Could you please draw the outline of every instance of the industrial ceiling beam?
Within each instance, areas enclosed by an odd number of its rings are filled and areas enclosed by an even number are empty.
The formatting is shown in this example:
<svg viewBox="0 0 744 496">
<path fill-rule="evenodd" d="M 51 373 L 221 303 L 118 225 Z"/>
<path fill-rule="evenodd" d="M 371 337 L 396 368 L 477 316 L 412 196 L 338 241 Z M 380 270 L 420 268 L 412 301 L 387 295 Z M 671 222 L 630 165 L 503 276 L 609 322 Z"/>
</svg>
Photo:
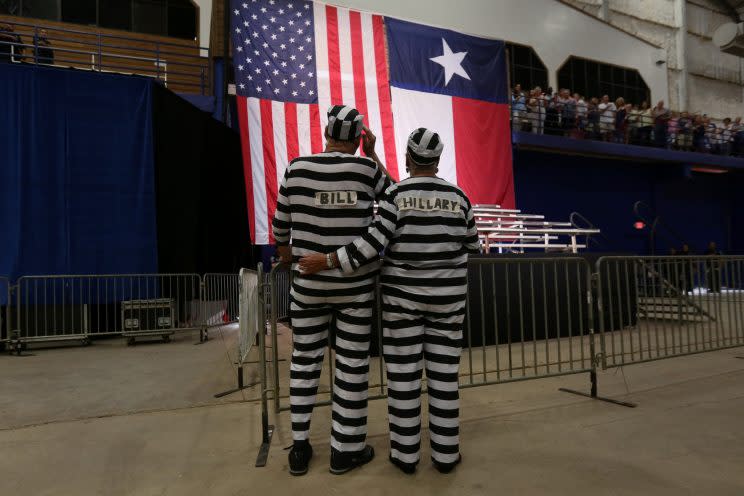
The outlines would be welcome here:
<svg viewBox="0 0 744 496">
<path fill-rule="evenodd" d="M 720 6 L 720 7 L 735 23 L 741 22 L 741 17 L 735 6 L 731 2 L 727 0 L 715 0 L 715 3 Z"/>
</svg>

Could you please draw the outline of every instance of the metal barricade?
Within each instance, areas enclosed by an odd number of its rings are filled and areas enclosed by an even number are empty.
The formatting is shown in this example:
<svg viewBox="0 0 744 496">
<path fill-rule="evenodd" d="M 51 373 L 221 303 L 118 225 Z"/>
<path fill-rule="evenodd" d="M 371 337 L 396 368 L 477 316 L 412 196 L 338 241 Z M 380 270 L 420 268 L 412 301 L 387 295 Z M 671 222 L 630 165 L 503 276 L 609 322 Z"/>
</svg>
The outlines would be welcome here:
<svg viewBox="0 0 744 496">
<path fill-rule="evenodd" d="M 280 263 L 273 266 L 270 272 L 266 276 L 266 291 L 264 291 L 269 327 L 268 331 L 271 337 L 272 356 L 271 360 L 272 366 L 271 370 L 272 384 L 270 389 L 265 382 L 263 390 L 266 395 L 271 391 L 274 402 L 274 409 L 278 412 L 280 408 L 280 393 L 281 387 L 280 383 L 278 325 L 280 320 L 289 318 L 289 308 L 291 284 L 290 285 L 291 275 L 290 265 Z"/>
<path fill-rule="evenodd" d="M 602 257 L 597 262 L 597 307 L 603 369 L 607 368 L 744 345 L 744 282 L 742 278 L 744 256 L 693 256 L 635 257 Z"/>
<path fill-rule="evenodd" d="M 204 331 L 199 340 L 204 341 L 208 340 L 208 331 L 213 328 L 238 322 L 239 318 L 239 296 L 241 284 L 241 277 L 237 274 L 215 273 L 206 273 L 203 278 L 202 305 L 202 314 Z"/>
<path fill-rule="evenodd" d="M 469 264 L 467 306 L 460 371 L 460 386 L 464 388 L 539 378 L 590 372 L 592 389 L 591 396 L 596 397 L 596 357 L 593 330 L 594 315 L 591 309 L 591 270 L 589 264 L 581 257 L 508 257 L 471 258 Z M 264 384 L 265 389 L 273 396 L 275 412 L 289 410 L 287 396 L 282 394 L 288 374 L 281 372 L 278 366 L 282 357 L 289 358 L 292 343 L 287 339 L 278 340 L 277 315 L 272 312 L 269 316 L 272 352 L 270 377 L 272 384 Z M 370 359 L 370 399 L 387 397 L 382 348 L 380 292 L 378 288 L 372 355 Z M 332 342 L 327 350 L 327 379 L 321 381 L 316 406 L 330 404 L 334 370 Z M 269 276 L 270 294 L 272 302 L 288 289 L 280 289 L 277 275 L 287 271 L 286 267 L 276 266 Z"/>
<path fill-rule="evenodd" d="M 266 326 L 265 299 L 263 295 L 267 287 L 265 283 L 261 264 L 259 263 L 257 270 L 241 269 L 239 275 L 236 275 L 238 293 L 237 298 L 237 305 L 238 315 L 235 317 L 238 323 L 236 370 L 237 374 L 237 387 L 215 394 L 216 399 L 252 386 L 257 383 L 245 384 L 243 370 L 256 339 L 263 340 Z M 260 359 L 259 364 L 265 373 L 265 366 Z M 231 278 L 221 278 L 230 282 Z"/>
<path fill-rule="evenodd" d="M 262 302 L 260 294 L 263 290 L 263 286 L 259 277 L 262 276 L 259 265 L 259 271 L 254 271 L 245 269 L 241 269 L 239 276 L 240 285 L 239 326 L 238 349 L 238 365 L 241 369 L 261 329 L 261 314 L 259 306 Z"/>
<path fill-rule="evenodd" d="M 0 277 L 0 351 L 4 350 L 10 337 L 11 327 L 9 322 L 11 305 L 11 289 L 9 279 L 6 277 Z"/>
<path fill-rule="evenodd" d="M 275 289 L 274 293 L 276 297 L 269 296 L 267 303 L 267 315 L 274 315 L 273 307 L 276 309 L 275 316 L 277 321 L 289 320 L 291 273 L 285 264 L 278 264 L 273 267 L 269 274 L 265 274 L 265 279 L 267 287 L 271 294 L 271 288 Z"/>
<path fill-rule="evenodd" d="M 79 340 L 87 344 L 92 336 L 119 335 L 126 336 L 130 345 L 137 337 L 160 336 L 167 341 L 172 334 L 179 331 L 196 330 L 201 329 L 201 277 L 195 274 L 128 274 L 124 275 L 80 275 L 24 276 L 19 279 L 15 299 L 15 312 L 14 327 L 17 331 L 13 339 L 21 347 L 27 343 L 72 340 Z"/>
<path fill-rule="evenodd" d="M 468 387 L 587 372 L 593 372 L 594 345 L 590 290 L 591 279 L 590 268 L 583 258 L 575 257 L 497 258 L 470 258 L 468 274 L 468 300 L 461 371 L 461 387 Z"/>
</svg>

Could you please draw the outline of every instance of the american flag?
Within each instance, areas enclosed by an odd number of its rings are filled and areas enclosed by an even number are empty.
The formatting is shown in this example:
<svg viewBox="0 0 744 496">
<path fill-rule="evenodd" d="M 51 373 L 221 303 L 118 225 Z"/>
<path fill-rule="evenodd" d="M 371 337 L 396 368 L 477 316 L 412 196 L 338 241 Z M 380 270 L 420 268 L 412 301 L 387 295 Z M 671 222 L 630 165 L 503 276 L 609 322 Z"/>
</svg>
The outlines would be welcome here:
<svg viewBox="0 0 744 496">
<path fill-rule="evenodd" d="M 377 152 L 393 176 L 397 179 L 398 169 L 382 16 L 359 12 L 310 1 L 264 0 L 233 0 L 231 4 L 233 56 L 251 235 L 255 245 L 274 243 L 270 227 L 275 210 L 278 186 L 289 162 L 295 157 L 321 152 L 323 148 L 323 130 L 326 124 L 326 111 L 330 105 L 343 104 L 354 106 L 365 116 L 365 123 L 378 135 Z"/>
<path fill-rule="evenodd" d="M 322 152 L 327 109 L 334 104 L 352 105 L 365 115 L 365 123 L 377 136 L 377 153 L 394 179 L 405 178 L 405 145 L 408 134 L 422 125 L 438 132 L 444 144 L 438 176 L 460 186 L 473 203 L 496 204 L 513 209 L 514 199 L 505 50 L 503 41 L 476 37 L 452 31 L 309 1 L 283 0 L 232 0 L 232 40 L 251 237 L 256 245 L 273 243 L 270 227 L 276 206 L 277 189 L 289 162 L 296 157 Z"/>
</svg>

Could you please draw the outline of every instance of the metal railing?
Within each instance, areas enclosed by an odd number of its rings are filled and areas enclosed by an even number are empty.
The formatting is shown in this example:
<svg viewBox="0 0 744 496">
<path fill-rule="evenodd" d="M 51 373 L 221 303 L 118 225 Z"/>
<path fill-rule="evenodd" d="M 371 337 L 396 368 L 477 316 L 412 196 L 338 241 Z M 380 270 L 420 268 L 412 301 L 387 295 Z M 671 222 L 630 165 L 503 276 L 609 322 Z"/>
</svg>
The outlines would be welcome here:
<svg viewBox="0 0 744 496">
<path fill-rule="evenodd" d="M 12 62 L 69 67 L 100 72 L 109 72 L 140 75 L 153 78 L 174 90 L 209 95 L 212 84 L 212 75 L 209 48 L 190 43 L 181 43 L 86 31 L 47 25 L 3 20 L 3 24 L 11 26 L 13 31 L 0 37 L 0 56 L 8 59 Z M 206 53 L 206 57 L 201 56 L 202 51 Z"/>
<path fill-rule="evenodd" d="M 266 286 L 268 292 L 266 302 L 266 314 L 271 316 L 272 320 L 277 322 L 289 319 L 290 305 L 291 273 L 286 264 L 279 263 L 273 266 L 270 272 L 264 275 Z"/>
<path fill-rule="evenodd" d="M 238 274 L 216 273 L 206 273 L 203 278 L 202 311 L 204 330 L 202 341 L 208 340 L 208 331 L 214 328 L 238 322 L 240 313 L 239 305 L 240 301 L 239 295 L 241 287 L 241 279 Z"/>
<path fill-rule="evenodd" d="M 602 365 L 607 368 L 744 345 L 744 257 L 731 256 L 675 257 L 602 257 L 597 262 L 597 306 Z"/>
<path fill-rule="evenodd" d="M 599 231 L 599 228 L 596 226 L 588 219 L 584 215 L 577 211 L 573 211 L 569 216 L 569 222 L 571 226 L 577 229 L 595 229 Z M 603 233 L 600 232 L 596 233 L 586 233 L 584 243 L 588 249 L 593 242 L 596 247 L 601 244 L 596 237 L 600 237 L 605 241 L 607 241 L 607 236 Z M 593 237 L 594 234 L 598 235 Z"/>
<path fill-rule="evenodd" d="M 122 274 L 116 275 L 77 275 L 25 276 L 18 279 L 13 304 L 10 310 L 14 325 L 10 332 L 10 343 L 19 349 L 28 343 L 77 340 L 87 344 L 93 336 L 121 335 L 126 337 L 130 345 L 139 337 L 160 336 L 167 341 L 174 332 L 202 329 L 202 315 L 201 277 L 196 274 Z"/>
<path fill-rule="evenodd" d="M 507 258 L 470 258 L 467 313 L 464 323 L 464 340 L 459 384 L 463 388 L 580 373 L 590 373 L 595 381 L 593 314 L 590 310 L 589 289 L 591 282 L 590 265 L 582 258 L 575 257 Z M 263 389 L 274 398 L 274 412 L 288 411 L 287 395 L 282 394 L 282 372 L 277 368 L 282 357 L 288 359 L 292 343 L 279 340 L 276 315 L 269 315 L 269 331 L 271 335 L 272 359 L 265 364 L 271 364 L 271 384 L 264 383 Z M 370 357 L 370 399 L 386 398 L 386 380 L 384 360 L 382 356 L 382 337 L 380 289 L 378 284 L 376 314 L 374 321 L 371 349 L 379 351 L 379 355 Z M 316 405 L 330 405 L 334 371 L 333 344 L 330 337 L 327 354 L 327 379 L 321 381 Z M 271 300 L 277 296 L 276 277 L 269 277 Z M 270 275 L 287 271 L 286 267 L 277 266 Z"/>
<path fill-rule="evenodd" d="M 261 299 L 260 294 L 263 288 L 261 282 L 263 274 L 260 265 L 257 271 L 241 269 L 239 276 L 240 286 L 240 312 L 238 342 L 238 364 L 240 369 L 246 361 L 249 354 L 261 328 L 265 328 L 265 318 L 260 308 Z M 238 381 L 242 383 L 242 379 Z"/>
<path fill-rule="evenodd" d="M 492 249 L 502 253 L 506 252 L 519 253 L 535 249 L 547 252 L 570 252 L 575 254 L 581 249 L 587 248 L 587 244 L 577 242 L 580 236 L 588 237 L 594 234 L 599 234 L 600 230 L 594 227 L 588 228 L 577 227 L 568 222 L 546 221 L 543 215 L 523 213 L 516 209 L 503 209 L 498 205 L 480 205 L 473 206 L 473 211 L 482 249 L 485 253 L 489 253 Z"/>
<path fill-rule="evenodd" d="M 593 270 L 585 259 L 576 257 L 485 257 L 469 259 L 467 301 L 459 382 L 463 388 L 589 372 L 590 391 L 560 390 L 633 408 L 634 403 L 599 397 L 596 371 L 601 363 L 602 369 L 744 345 L 744 256 L 707 256 L 703 257 L 601 257 Z M 264 465 L 272 430 L 268 424 L 268 397 L 273 397 L 275 414 L 289 409 L 286 394 L 282 394 L 282 381 L 288 381 L 287 374 L 278 368 L 281 357 L 290 357 L 291 341 L 278 339 L 277 314 L 273 312 L 268 315 L 273 357 L 266 359 L 266 342 L 259 340 L 261 368 L 273 367 L 269 374 L 262 374 L 263 443 L 259 459 Z M 369 400 L 387 397 L 383 358 L 372 353 L 370 360 Z M 333 380 L 333 344 L 329 338 L 327 379 L 321 379 L 316 405 L 330 405 Z M 267 281 L 269 298 L 275 302 L 279 290 L 275 274 L 288 269 L 276 266 Z M 378 350 L 382 350 L 379 292 L 378 287 L 376 330 Z"/>
<path fill-rule="evenodd" d="M 11 286 L 8 278 L 0 275 L 0 351 L 4 350 L 10 334 L 10 325 L 9 320 L 11 304 Z"/>
<path fill-rule="evenodd" d="M 533 105 L 528 97 L 525 105 L 511 106 L 512 130 L 530 133 L 634 145 L 722 155 L 744 156 L 744 125 L 734 122 L 727 126 L 722 122 L 714 123 L 699 115 L 688 114 L 682 118 L 682 113 L 669 111 L 666 118 L 656 119 L 650 114 L 640 114 L 636 109 L 623 111 L 608 109 L 585 102 L 579 106 L 571 103 L 570 110 L 564 112 L 564 105 L 553 101 L 536 99 Z"/>
</svg>

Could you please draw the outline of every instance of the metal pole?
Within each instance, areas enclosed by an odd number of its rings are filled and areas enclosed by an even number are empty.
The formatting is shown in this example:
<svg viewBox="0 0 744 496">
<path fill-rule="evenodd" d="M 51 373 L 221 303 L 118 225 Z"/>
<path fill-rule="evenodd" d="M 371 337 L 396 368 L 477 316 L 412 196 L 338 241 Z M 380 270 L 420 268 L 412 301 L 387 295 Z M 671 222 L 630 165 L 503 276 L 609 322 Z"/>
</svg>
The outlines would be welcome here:
<svg viewBox="0 0 744 496">
<path fill-rule="evenodd" d="M 262 444 L 259 450 L 256 462 L 256 467 L 262 467 L 266 465 L 269 450 L 274 427 L 269 425 L 268 416 L 267 389 L 266 350 L 266 326 L 265 295 L 262 262 L 257 263 L 257 296 L 258 304 L 255 310 L 258 319 L 259 355 L 259 366 L 261 385 Z"/>
<path fill-rule="evenodd" d="M 274 404 L 275 412 L 279 414 L 280 408 L 280 392 L 278 358 L 278 331 L 277 327 L 278 313 L 278 296 L 277 292 L 278 280 L 278 272 L 282 264 L 277 264 L 271 271 L 269 275 L 270 289 L 271 314 L 270 321 L 272 337 L 272 356 L 274 395 Z"/>
<path fill-rule="evenodd" d="M 34 35 L 33 39 L 34 43 L 34 64 L 38 66 L 38 28 L 36 25 L 34 28 Z"/>
<path fill-rule="evenodd" d="M 156 80 L 160 81 L 160 56 L 159 58 L 160 52 L 160 44 L 156 42 Z"/>
<path fill-rule="evenodd" d="M 228 104 L 228 71 L 229 49 L 230 18 L 229 13 L 229 0 L 224 0 L 223 11 L 224 30 L 223 35 L 223 84 L 222 93 L 223 97 L 222 106 L 222 117 L 223 123 L 227 124 Z"/>
</svg>

